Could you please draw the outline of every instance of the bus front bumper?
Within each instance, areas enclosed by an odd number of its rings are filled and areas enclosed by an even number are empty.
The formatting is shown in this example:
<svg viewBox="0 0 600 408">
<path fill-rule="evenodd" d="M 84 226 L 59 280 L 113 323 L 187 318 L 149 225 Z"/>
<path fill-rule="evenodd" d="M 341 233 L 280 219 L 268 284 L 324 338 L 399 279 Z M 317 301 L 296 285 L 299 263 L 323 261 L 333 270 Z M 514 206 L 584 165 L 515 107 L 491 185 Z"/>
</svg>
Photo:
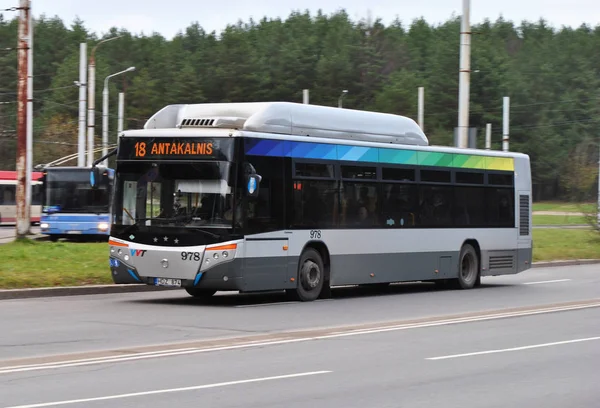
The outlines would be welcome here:
<svg viewBox="0 0 600 408">
<path fill-rule="evenodd" d="M 194 279 L 188 279 L 170 278 L 164 279 L 157 276 L 142 276 L 135 267 L 125 263 L 121 260 L 111 256 L 110 261 L 111 276 L 115 284 L 144 284 L 153 286 L 202 288 L 203 289 L 211 289 L 223 291 L 236 291 L 243 290 L 243 284 L 242 277 L 240 274 L 242 261 L 239 259 L 235 259 L 229 262 L 215 266 L 206 271 L 197 273 Z"/>
</svg>

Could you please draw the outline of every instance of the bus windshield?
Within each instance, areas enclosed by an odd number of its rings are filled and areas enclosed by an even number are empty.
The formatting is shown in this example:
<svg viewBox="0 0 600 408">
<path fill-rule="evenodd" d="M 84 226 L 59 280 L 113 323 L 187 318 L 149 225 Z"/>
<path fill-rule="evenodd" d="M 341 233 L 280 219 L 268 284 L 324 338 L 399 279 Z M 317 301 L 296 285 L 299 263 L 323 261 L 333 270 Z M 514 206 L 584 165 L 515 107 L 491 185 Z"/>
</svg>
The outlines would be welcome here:
<svg viewBox="0 0 600 408">
<path fill-rule="evenodd" d="M 45 187 L 43 209 L 43 213 L 109 213 L 110 209 L 110 185 L 108 177 L 104 177 L 100 183 L 98 189 L 91 189 L 89 182 L 89 169 L 81 169 L 83 170 L 63 171 L 48 171 L 46 178 Z"/>
<path fill-rule="evenodd" d="M 119 165 L 114 216 L 115 224 L 122 225 L 211 228 L 232 228 L 234 219 L 240 220 L 240 213 L 233 214 L 232 209 L 234 205 L 234 179 L 231 175 L 231 164 L 227 162 L 142 163 L 125 162 Z"/>
</svg>

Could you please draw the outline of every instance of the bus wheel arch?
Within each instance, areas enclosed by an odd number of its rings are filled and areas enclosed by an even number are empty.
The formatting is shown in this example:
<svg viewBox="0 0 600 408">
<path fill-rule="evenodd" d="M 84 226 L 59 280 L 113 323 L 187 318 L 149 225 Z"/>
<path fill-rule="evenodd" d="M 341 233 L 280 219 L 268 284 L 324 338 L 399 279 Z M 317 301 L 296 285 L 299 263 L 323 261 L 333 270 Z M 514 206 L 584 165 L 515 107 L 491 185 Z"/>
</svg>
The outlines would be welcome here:
<svg viewBox="0 0 600 408">
<path fill-rule="evenodd" d="M 330 257 L 329 250 L 323 242 L 319 241 L 313 241 L 306 244 L 301 253 L 298 265 L 297 286 L 293 296 L 303 301 L 312 301 L 321 298 L 325 298 L 330 296 Z M 314 273 L 318 273 L 318 282 L 314 283 L 317 276 Z"/>
<path fill-rule="evenodd" d="M 467 239 L 462 245 L 459 253 L 458 264 L 457 277 L 455 281 L 457 287 L 463 289 L 470 289 L 480 285 L 481 273 L 481 252 L 480 247 L 477 241 L 473 239 Z"/>
</svg>

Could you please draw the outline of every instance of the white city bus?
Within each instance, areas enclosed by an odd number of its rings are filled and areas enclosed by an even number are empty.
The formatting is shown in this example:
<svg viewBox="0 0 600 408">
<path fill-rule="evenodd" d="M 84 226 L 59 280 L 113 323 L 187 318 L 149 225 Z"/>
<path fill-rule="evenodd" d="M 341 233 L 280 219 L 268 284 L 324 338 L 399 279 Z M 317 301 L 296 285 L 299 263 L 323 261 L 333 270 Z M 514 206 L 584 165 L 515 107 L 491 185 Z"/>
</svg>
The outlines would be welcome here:
<svg viewBox="0 0 600 408">
<path fill-rule="evenodd" d="M 332 286 L 380 284 L 407 281 L 432 281 L 455 284 L 459 288 L 469 289 L 479 285 L 481 276 L 515 274 L 532 267 L 531 214 L 531 184 L 529 156 L 520 153 L 432 146 L 414 120 L 398 115 L 283 102 L 172 105 L 163 108 L 146 122 L 144 129 L 127 131 L 120 135 L 116 163 L 114 207 L 109 244 L 111 272 L 114 282 L 183 287 L 192 297 L 210 296 L 217 291 L 252 291 L 285 290 L 305 302 L 327 296 Z"/>
<path fill-rule="evenodd" d="M 0 172 L 0 225 L 15 225 L 17 218 L 16 199 L 17 177 L 17 172 L 4 170 Z M 31 199 L 30 220 L 31 224 L 40 224 L 42 192 L 41 194 L 41 183 L 42 172 L 31 172 L 31 186 L 32 192 Z"/>
</svg>

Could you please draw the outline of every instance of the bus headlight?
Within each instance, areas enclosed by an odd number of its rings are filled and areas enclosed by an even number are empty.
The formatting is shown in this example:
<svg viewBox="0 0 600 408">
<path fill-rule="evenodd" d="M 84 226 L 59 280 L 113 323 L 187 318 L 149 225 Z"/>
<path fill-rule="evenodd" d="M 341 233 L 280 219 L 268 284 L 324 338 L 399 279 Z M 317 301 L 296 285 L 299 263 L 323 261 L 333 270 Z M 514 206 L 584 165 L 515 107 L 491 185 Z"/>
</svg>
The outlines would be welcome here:
<svg viewBox="0 0 600 408">
<path fill-rule="evenodd" d="M 204 271 L 213 267 L 220 264 L 231 261 L 234 259 L 237 248 L 237 244 L 232 244 L 216 245 L 211 247 L 207 247 L 205 251 L 204 261 L 201 265 L 201 271 Z"/>
<path fill-rule="evenodd" d="M 41 223 L 40 226 L 41 229 L 48 229 L 50 227 L 48 223 Z"/>
<path fill-rule="evenodd" d="M 98 224 L 98 229 L 102 231 L 104 231 L 108 230 L 109 226 L 108 223 L 105 223 L 103 222 Z"/>
</svg>

